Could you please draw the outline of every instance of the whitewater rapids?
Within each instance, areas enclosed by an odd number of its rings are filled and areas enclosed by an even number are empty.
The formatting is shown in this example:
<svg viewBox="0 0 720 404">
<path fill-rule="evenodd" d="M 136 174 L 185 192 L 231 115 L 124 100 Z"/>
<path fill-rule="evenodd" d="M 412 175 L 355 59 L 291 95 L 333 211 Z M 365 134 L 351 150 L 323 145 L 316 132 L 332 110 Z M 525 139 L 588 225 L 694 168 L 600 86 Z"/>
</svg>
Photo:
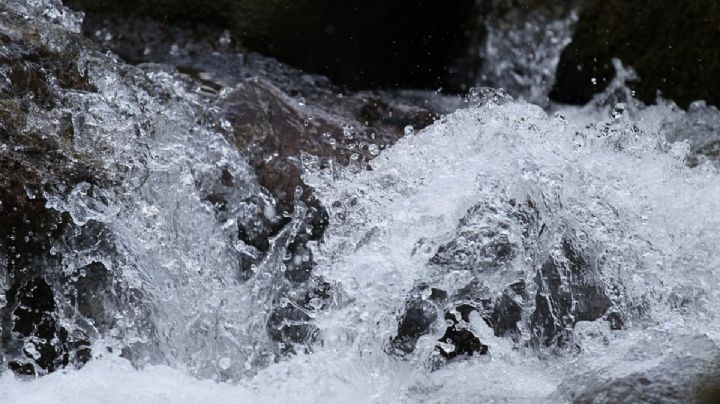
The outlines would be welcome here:
<svg viewBox="0 0 720 404">
<path fill-rule="evenodd" d="M 692 146 L 686 142 L 667 142 L 667 127 L 684 120 L 686 113 L 668 103 L 620 112 L 594 107 L 560 110 L 550 115 L 534 105 L 513 101 L 488 91 L 491 97 L 445 117 L 421 132 L 411 133 L 372 161 L 372 171 L 316 169 L 312 156 L 307 156 L 305 180 L 318 189 L 322 201 L 331 208 L 331 224 L 324 244 L 316 247 L 320 273 L 343 287 L 348 303 L 318 317 L 322 343 L 312 351 L 266 367 L 252 378 L 231 384 L 193 378 L 183 366 L 149 366 L 139 370 L 114 354 L 100 354 L 82 369 L 59 371 L 33 381 L 21 380 L 8 371 L 0 379 L 3 403 L 190 403 L 204 401 L 219 403 L 256 402 L 522 402 L 555 401 L 586 383 L 656 367 L 679 355 L 711 360 L 720 334 L 717 319 L 720 252 L 715 248 L 719 243 L 720 175 L 711 160 L 692 168 L 685 163 Z M 474 323 L 475 331 L 488 337 L 490 356 L 452 363 L 433 373 L 423 365 L 423 348 L 408 361 L 389 357 L 382 350 L 382 344 L 394 331 L 397 310 L 403 305 L 402 292 L 424 277 L 423 262 L 473 203 L 496 197 L 497 193 L 537 193 L 556 204 L 547 213 L 558 220 L 572 221 L 606 251 L 614 281 L 625 288 L 625 306 L 642 305 L 649 311 L 621 331 L 606 331 L 603 320 L 577 326 L 575 332 L 584 336 L 582 352 L 551 358 L 512 348 L 511 342 L 489 335 L 482 322 Z M 413 253 L 421 239 L 427 251 Z M 704 136 L 718 136 L 712 130 Z"/>
<path fill-rule="evenodd" d="M 687 112 L 662 99 L 652 106 L 641 105 L 623 85 L 623 76 L 587 107 L 539 106 L 488 88 L 473 91 L 458 110 L 420 131 L 407 127 L 405 136 L 364 165 L 326 165 L 313 155 L 302 155 L 303 177 L 327 211 L 330 220 L 322 242 L 309 242 L 316 265 L 312 271 L 335 289 L 331 304 L 308 314 L 318 335 L 295 355 L 278 355 L 267 332 L 268 312 L 281 292 L 278 287 L 288 235 L 301 226 L 302 203 L 256 265 L 251 280 L 237 277 L 238 256 L 250 248 L 237 239 L 235 218 L 257 213 L 252 198 L 264 201 L 266 219 L 276 215 L 241 150 L 228 142 L 229 122 L 169 66 L 128 67 L 115 57 L 84 54 L 81 61 L 97 93 L 59 89 L 66 111 L 36 112 L 31 126 L 51 128 L 60 112 L 76 115 L 71 150 L 93 156 L 114 181 L 102 188 L 81 183 L 61 194 L 46 193 L 47 207 L 68 214 L 77 225 L 100 222 L 109 238 L 78 251 L 72 244 L 57 246 L 71 271 L 100 261 L 140 296 L 138 307 L 109 306 L 110 315 L 123 320 L 93 336 L 92 359 L 78 370 L 71 366 L 37 378 L 0 373 L 1 404 L 59 403 L 349 403 L 568 402 L 589 397 L 608 402 L 630 390 L 663 400 L 663 386 L 687 386 L 720 367 L 720 290 L 720 172 L 711 148 L 720 140 L 720 111 L 698 102 Z M 555 254 L 553 242 L 567 234 L 594 259 L 590 266 L 599 269 L 599 283 L 613 292 L 609 304 L 625 321 L 613 330 L 606 319 L 566 323 L 574 345 L 564 350 L 533 346 L 530 304 L 525 306 L 516 340 L 496 335 L 483 319 L 471 315 L 468 327 L 488 348 L 488 354 L 452 360 L 438 367 L 431 361 L 445 325 L 439 320 L 405 357 L 389 353 L 388 344 L 395 336 L 412 288 L 427 283 L 455 293 L 474 281 L 493 298 L 519 277 L 531 286 L 542 255 Z M 472 273 L 429 265 L 440 249 L 452 242 L 461 263 L 482 260 L 483 245 L 457 228 L 478 205 L 491 213 L 470 224 L 506 238 L 513 251 L 506 265 Z M 543 234 L 528 242 L 512 222 L 498 231 L 489 227 L 506 222 L 508 202 L 534 200 Z M 79 32 L 80 17 L 66 16 L 56 1 L 55 14 L 47 12 L 48 1 L 11 1 L 28 19 L 36 9 L 66 25 L 45 30 L 43 39 L 52 45 L 68 31 Z M 226 201 L 229 215 L 217 215 L 207 197 L 226 173 L 236 182 Z M 232 91 L 214 93 L 220 100 Z"/>
</svg>

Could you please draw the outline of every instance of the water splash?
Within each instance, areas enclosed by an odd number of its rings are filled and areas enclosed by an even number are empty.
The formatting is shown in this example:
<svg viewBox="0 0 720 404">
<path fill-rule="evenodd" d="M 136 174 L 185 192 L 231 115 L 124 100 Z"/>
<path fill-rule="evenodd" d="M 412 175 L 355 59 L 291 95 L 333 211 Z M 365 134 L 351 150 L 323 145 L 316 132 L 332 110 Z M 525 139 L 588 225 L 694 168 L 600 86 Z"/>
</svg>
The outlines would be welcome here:
<svg viewBox="0 0 720 404">
<path fill-rule="evenodd" d="M 0 379 L 6 402 L 122 402 L 139 397 L 151 402 L 244 401 L 332 402 L 569 401 L 619 380 L 634 387 L 643 378 L 670 372 L 687 385 L 712 370 L 718 353 L 718 265 L 720 178 L 707 146 L 717 141 L 717 110 L 699 103 L 686 113 L 662 99 L 655 107 L 636 103 L 621 82 L 584 109 L 556 107 L 553 113 L 490 88 L 472 90 L 465 107 L 421 131 L 408 126 L 405 137 L 392 147 L 374 151 L 369 171 L 357 165 L 324 168 L 319 159 L 304 153 L 305 179 L 329 211 L 330 223 L 323 243 L 309 243 L 317 269 L 336 292 L 329 308 L 310 312 L 318 338 L 295 355 L 280 361 L 265 327 L 278 294 L 287 245 L 303 224 L 304 204 L 298 203 L 288 225 L 272 239 L 265 255 L 237 238 L 237 227 L 245 222 L 277 216 L 272 197 L 259 186 L 243 155 L 225 139 L 229 131 L 209 97 L 223 97 L 226 93 L 203 94 L 175 70 L 152 64 L 131 68 L 88 51 L 78 60 L 97 92 L 52 89 L 64 97 L 66 109 L 55 113 L 72 115 L 70 147 L 79 158 L 87 158 L 107 173 L 107 183 L 80 182 L 65 189 L 45 192 L 48 208 L 67 214 L 77 228 L 66 240 L 53 246 L 68 274 L 104 267 L 115 281 L 101 304 L 110 319 L 107 330 L 95 323 L 94 358 L 83 369 L 58 372 L 34 381 L 23 381 L 6 372 Z M 390 350 L 408 300 L 433 298 L 422 284 L 469 301 L 467 285 L 479 300 L 498 299 L 515 281 L 522 280 L 528 296 L 548 296 L 538 276 L 550 256 L 559 267 L 584 260 L 593 282 L 573 280 L 605 295 L 600 314 L 582 319 L 583 295 L 571 290 L 564 332 L 571 344 L 543 344 L 536 323 L 539 304 L 531 299 L 522 301 L 514 335 L 502 335 L 478 313 L 468 316 L 466 327 L 488 347 L 488 353 L 436 363 L 438 340 L 448 328 L 438 315 L 405 356 Z M 27 125 L 41 129 L 53 126 L 59 118 L 36 111 Z M 242 274 L 243 255 L 258 257 L 249 280 Z M 13 8 L 31 17 L 38 9 Z M 65 311 L 79 310 L 67 299 Z"/>
</svg>

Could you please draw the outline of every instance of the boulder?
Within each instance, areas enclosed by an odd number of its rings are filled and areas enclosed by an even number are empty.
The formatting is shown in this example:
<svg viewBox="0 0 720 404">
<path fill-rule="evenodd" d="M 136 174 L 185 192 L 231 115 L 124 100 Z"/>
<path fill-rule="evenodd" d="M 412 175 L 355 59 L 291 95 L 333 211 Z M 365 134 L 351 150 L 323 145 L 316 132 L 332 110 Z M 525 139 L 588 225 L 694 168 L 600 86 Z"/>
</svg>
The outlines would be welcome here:
<svg viewBox="0 0 720 404">
<path fill-rule="evenodd" d="M 428 264 L 430 281 L 424 280 L 411 291 L 399 320 L 397 335 L 389 342 L 390 352 L 402 356 L 414 351 L 419 338 L 443 328 L 440 319 L 444 319 L 445 332 L 438 338 L 437 351 L 446 360 L 492 352 L 492 345 L 480 338 L 481 330 L 474 330 L 470 321 L 471 314 L 476 313 L 492 331 L 495 337 L 506 337 L 518 344 L 531 347 L 540 351 L 573 350 L 576 346 L 573 329 L 579 321 L 595 321 L 607 315 L 608 328 L 618 329 L 622 327 L 622 315 L 612 311 L 613 304 L 602 276 L 602 268 L 587 247 L 582 247 L 571 235 L 575 230 L 561 227 L 550 230 L 537 209 L 538 203 L 529 197 L 523 202 L 498 196 L 473 206 L 460 221 L 457 228 L 439 248 Z"/>
<path fill-rule="evenodd" d="M 586 359 L 575 365 L 576 371 L 559 385 L 555 393 L 547 398 L 553 402 L 570 402 L 580 404 L 621 403 L 717 403 L 719 396 L 718 379 L 720 375 L 720 352 L 716 343 L 704 335 L 673 335 L 657 332 L 641 337 L 636 342 L 625 347 L 611 347 L 606 354 L 615 358 L 610 368 L 605 364 L 592 363 L 593 359 Z"/>
<path fill-rule="evenodd" d="M 7 78 L 0 85 L 0 172 L 4 173 L 0 178 L 0 314 L 0 355 L 11 369 L 21 374 L 44 374 L 72 363 L 81 364 L 89 359 L 89 342 L 81 330 L 71 330 L 61 324 L 62 310 L 56 299 L 62 276 L 62 257 L 51 253 L 54 243 L 63 239 L 73 226 L 72 219 L 48 207 L 43 193 L 92 178 L 102 182 L 104 177 L 90 158 L 74 158 L 66 143 L 74 135 L 69 115 L 52 113 L 56 106 L 63 102 L 58 90 L 93 92 L 94 88 L 74 63 L 80 48 L 77 42 L 60 52 L 42 44 L 38 36 L 11 13 L 0 16 L 0 76 Z M 37 119 L 45 119 L 56 124 L 28 125 Z"/>
<path fill-rule="evenodd" d="M 471 86 L 479 61 L 477 54 L 469 51 L 470 40 L 482 31 L 478 21 L 478 9 L 474 0 L 461 0 L 448 7 L 442 2 L 435 0 L 409 1 L 342 1 L 324 0 L 320 1 L 192 0 L 115 1 L 103 0 L 69 0 L 66 4 L 93 14 L 147 16 L 170 22 L 208 25 L 221 29 L 226 29 L 247 48 L 278 59 L 305 71 L 325 75 L 338 84 L 354 89 L 407 87 L 433 89 L 440 87 L 457 90 Z"/>
</svg>

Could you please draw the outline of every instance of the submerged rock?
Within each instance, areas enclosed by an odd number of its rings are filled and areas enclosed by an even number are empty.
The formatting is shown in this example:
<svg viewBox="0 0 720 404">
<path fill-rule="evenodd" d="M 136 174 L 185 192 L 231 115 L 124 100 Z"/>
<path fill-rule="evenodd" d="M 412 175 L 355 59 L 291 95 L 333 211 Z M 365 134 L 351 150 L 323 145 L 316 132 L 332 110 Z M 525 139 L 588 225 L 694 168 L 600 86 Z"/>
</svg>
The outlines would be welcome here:
<svg viewBox="0 0 720 404">
<path fill-rule="evenodd" d="M 645 402 L 668 403 L 713 403 L 717 401 L 718 395 L 717 381 L 720 376 L 720 351 L 715 343 L 704 335 L 669 336 L 654 331 L 648 336 L 640 337 L 638 341 L 628 347 L 610 348 L 608 353 L 620 355 L 610 368 L 606 365 L 583 363 L 579 364 L 578 374 L 570 380 L 565 380 L 550 398 L 552 400 L 570 401 L 577 404 L 604 403 L 632 403 Z M 598 368 L 605 370 L 598 372 Z"/>
<path fill-rule="evenodd" d="M 593 258 L 576 243 L 563 234 L 572 230 L 559 228 L 551 231 L 536 207 L 538 203 L 529 198 L 523 203 L 499 198 L 473 206 L 461 220 L 448 242 L 441 245 L 429 263 L 434 282 L 421 285 L 413 291 L 399 322 L 397 336 L 390 342 L 395 351 L 404 354 L 412 352 L 418 339 L 438 327 L 439 313 L 443 312 L 447 327 L 440 338 L 438 348 L 441 355 L 448 359 L 464 355 L 483 354 L 493 350 L 470 325 L 470 315 L 474 312 L 491 328 L 496 337 L 508 337 L 520 344 L 527 344 L 538 349 L 573 348 L 573 329 L 576 322 L 598 320 L 606 314 L 613 305 L 601 274 L 602 270 Z M 617 317 L 608 319 L 617 323 Z"/>
<path fill-rule="evenodd" d="M 164 112 L 172 111 L 174 99 L 136 70 L 120 63 L 114 57 L 99 53 L 94 44 L 77 34 L 76 18 L 55 1 L 27 3 L 11 1 L 0 6 L 0 133 L 0 266 L 0 351 L 3 364 L 19 373 L 40 375 L 68 366 L 80 366 L 91 358 L 90 345 L 102 336 L 114 339 L 128 357 L 150 357 L 159 342 L 156 319 L 152 317 L 151 294 L 137 274 L 132 249 L 133 238 L 120 235 L 110 222 L 119 215 L 119 198 L 112 192 L 128 184 L 138 189 L 147 178 L 136 164 L 141 157 L 132 153 L 130 142 L 122 152 L 113 147 L 127 135 L 146 140 L 159 130 L 159 122 L 151 122 L 154 105 Z M 140 108 L 128 103 L 128 96 L 145 97 Z M 116 73 L 126 81 L 113 82 Z M 147 120 L 133 119 L 140 114 Z"/>
<path fill-rule="evenodd" d="M 591 0 L 586 2 L 581 12 L 572 41 L 564 50 L 561 56 L 553 89 L 550 96 L 555 101 L 577 104 L 587 103 L 595 94 L 605 89 L 612 79 L 615 72 L 611 59 L 618 58 L 624 65 L 632 67 L 638 74 L 640 80 L 630 83 L 638 98 L 645 103 L 653 103 L 659 90 L 664 98 L 671 99 L 685 109 L 692 101 L 702 99 L 713 105 L 719 105 L 720 83 L 716 77 L 720 69 L 720 32 L 717 28 L 720 23 L 720 7 L 715 0 L 697 0 L 680 2 L 648 0 L 630 2 L 620 1 Z"/>
<path fill-rule="evenodd" d="M 600 269 L 587 258 L 567 239 L 562 239 L 559 256 L 549 256 L 537 272 L 535 280 L 538 290 L 535 299 L 535 309 L 532 315 L 530 326 L 538 342 L 547 346 L 555 345 L 561 347 L 566 346 L 572 340 L 572 336 L 569 332 L 577 321 L 593 321 L 602 317 L 612 305 L 600 277 Z"/>
<path fill-rule="evenodd" d="M 316 277 L 308 280 L 301 289 L 293 285 L 286 293 L 279 295 L 269 316 L 266 326 L 269 335 L 283 353 L 296 352 L 299 347 L 306 349 L 316 342 L 319 330 L 313 322 L 315 315 L 320 311 L 328 308 L 332 303 L 334 293 L 332 286 L 320 278 Z"/>
</svg>

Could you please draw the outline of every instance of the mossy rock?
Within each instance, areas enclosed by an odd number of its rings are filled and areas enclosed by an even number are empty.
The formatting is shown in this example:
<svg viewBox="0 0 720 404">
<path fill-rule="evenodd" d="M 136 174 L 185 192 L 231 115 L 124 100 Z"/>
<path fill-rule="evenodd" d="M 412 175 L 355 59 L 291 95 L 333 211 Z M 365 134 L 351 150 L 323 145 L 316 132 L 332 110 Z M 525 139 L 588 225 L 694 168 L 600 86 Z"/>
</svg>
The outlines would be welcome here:
<svg viewBox="0 0 720 404">
<path fill-rule="evenodd" d="M 130 15 L 148 17 L 179 24 L 193 23 L 228 30 L 248 49 L 273 57 L 307 72 L 325 75 L 338 84 L 355 90 L 381 88 L 416 88 L 462 90 L 471 85 L 479 64 L 479 56 L 469 50 L 471 39 L 477 34 L 480 8 L 474 0 L 461 0 L 454 2 L 452 7 L 439 0 L 407 0 L 391 1 L 369 0 L 296 0 L 155 0 L 151 1 L 129 0 L 121 2 L 113 0 L 68 0 L 65 4 L 89 13 L 104 16 Z"/>
<path fill-rule="evenodd" d="M 686 1 L 652 0 L 625 1 L 621 0 L 589 0 L 582 9 L 572 41 L 563 52 L 557 71 L 556 80 L 551 96 L 555 101 L 577 104 L 587 103 L 596 93 L 605 89 L 614 76 L 612 58 L 618 58 L 626 66 L 632 67 L 641 78 L 631 84 L 638 98 L 647 103 L 655 102 L 659 90 L 664 98 L 673 99 L 679 106 L 686 107 L 694 100 L 703 99 L 714 105 L 720 104 L 720 3 L 715 0 L 690 0 Z"/>
</svg>

